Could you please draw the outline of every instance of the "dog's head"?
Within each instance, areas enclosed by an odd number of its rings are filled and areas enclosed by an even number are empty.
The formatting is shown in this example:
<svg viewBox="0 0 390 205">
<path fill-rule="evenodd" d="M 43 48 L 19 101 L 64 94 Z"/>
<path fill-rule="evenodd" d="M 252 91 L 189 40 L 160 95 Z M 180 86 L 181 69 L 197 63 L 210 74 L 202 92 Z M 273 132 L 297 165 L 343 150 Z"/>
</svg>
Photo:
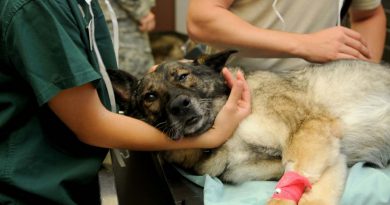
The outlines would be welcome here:
<svg viewBox="0 0 390 205">
<path fill-rule="evenodd" d="M 109 73 L 114 89 L 116 99 L 120 109 L 126 114 L 142 120 L 156 127 L 167 134 L 172 140 L 177 140 L 181 137 L 198 135 L 210 129 L 218 112 L 224 104 L 230 91 L 220 73 L 230 55 L 236 51 L 229 50 L 211 55 L 204 55 L 192 61 L 177 61 L 160 64 L 155 71 L 147 74 L 141 79 L 138 80 L 126 72 L 119 70 L 110 70 Z"/>
</svg>

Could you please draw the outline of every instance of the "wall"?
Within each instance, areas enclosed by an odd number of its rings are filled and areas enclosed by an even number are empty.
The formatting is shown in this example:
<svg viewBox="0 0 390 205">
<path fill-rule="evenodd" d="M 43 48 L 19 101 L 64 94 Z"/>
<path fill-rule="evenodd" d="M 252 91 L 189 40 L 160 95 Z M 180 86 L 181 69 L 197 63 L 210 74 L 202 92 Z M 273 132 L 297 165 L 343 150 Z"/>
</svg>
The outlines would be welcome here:
<svg viewBox="0 0 390 205">
<path fill-rule="evenodd" d="M 173 31 L 175 28 L 175 0 L 156 0 L 156 6 L 151 10 L 154 12 L 156 19 L 156 27 L 154 31 Z"/>
<path fill-rule="evenodd" d="M 176 6 L 175 13 L 175 30 L 180 33 L 186 34 L 187 33 L 186 28 L 186 17 L 189 0 L 175 0 L 175 8 Z"/>
</svg>

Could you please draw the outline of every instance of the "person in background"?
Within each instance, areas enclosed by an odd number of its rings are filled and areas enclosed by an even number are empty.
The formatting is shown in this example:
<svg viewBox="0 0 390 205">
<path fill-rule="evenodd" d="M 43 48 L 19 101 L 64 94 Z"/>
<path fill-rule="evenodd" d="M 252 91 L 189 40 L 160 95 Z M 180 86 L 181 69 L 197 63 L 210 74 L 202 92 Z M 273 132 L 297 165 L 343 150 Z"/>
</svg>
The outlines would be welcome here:
<svg viewBox="0 0 390 205">
<path fill-rule="evenodd" d="M 110 0 L 111 4 L 117 18 L 119 29 L 119 68 L 126 71 L 139 78 L 149 71 L 147 70 L 155 64 L 152 53 L 148 33 L 154 29 L 156 24 L 155 15 L 151 10 L 155 5 L 155 0 Z M 109 28 L 112 35 L 112 21 L 109 9 L 104 0 L 98 0 L 101 6 Z"/>
<path fill-rule="evenodd" d="M 117 69 L 115 55 L 109 31 L 97 0 L 69 0 L 63 1 L 41 0 L 0 0 L 0 185 L 0 204 L 64 204 L 68 205 L 93 204 L 100 204 L 98 180 L 98 172 L 109 148 L 117 148 L 135 150 L 158 150 L 188 148 L 209 148 L 219 146 L 229 138 L 241 120 L 251 113 L 249 89 L 242 73 L 237 73 L 236 80 L 226 68 L 223 72 L 225 78 L 232 89 L 229 99 L 218 115 L 211 130 L 195 138 L 187 138 L 177 141 L 172 141 L 163 133 L 144 122 L 115 112 L 115 103 L 112 103 L 112 92 L 105 68 Z"/>
<path fill-rule="evenodd" d="M 217 49 L 235 48 L 239 50 L 239 55 L 228 63 L 234 66 L 241 66 L 248 71 L 261 69 L 272 70 L 282 70 L 289 69 L 306 64 L 309 62 L 322 63 L 340 59 L 359 59 L 380 62 L 383 52 L 386 30 L 386 18 L 380 0 L 352 0 L 349 11 L 351 29 L 340 26 L 340 12 L 341 8 L 339 0 L 319 0 L 314 2 L 310 0 L 289 1 L 265 0 L 190 0 L 187 24 L 188 34 L 194 41 L 207 44 L 211 49 L 207 52 L 212 52 Z"/>
</svg>

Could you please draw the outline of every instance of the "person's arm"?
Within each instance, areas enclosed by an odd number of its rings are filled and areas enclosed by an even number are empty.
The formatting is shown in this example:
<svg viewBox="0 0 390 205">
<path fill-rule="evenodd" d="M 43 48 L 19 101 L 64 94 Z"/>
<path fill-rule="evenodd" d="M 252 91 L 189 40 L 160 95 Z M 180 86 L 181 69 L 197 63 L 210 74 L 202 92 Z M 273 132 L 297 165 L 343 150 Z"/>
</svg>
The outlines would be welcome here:
<svg viewBox="0 0 390 205">
<path fill-rule="evenodd" d="M 311 34 L 298 34 L 258 28 L 246 22 L 228 10 L 234 0 L 190 0 L 189 9 L 187 20 L 187 28 L 190 38 L 195 41 L 205 43 L 219 49 L 234 48 L 240 50 L 239 55 L 250 57 L 299 57 L 314 62 L 325 62 L 336 59 L 345 58 L 358 58 L 366 60 L 369 56 L 368 50 L 359 33 L 343 27 L 335 27 Z"/>
<path fill-rule="evenodd" d="M 232 85 L 232 91 L 227 102 L 218 115 L 215 121 L 213 128 L 198 137 L 184 138 L 178 141 L 173 141 L 157 129 L 139 120 L 129 117 L 108 111 L 101 103 L 95 89 L 91 84 L 87 84 L 62 91 L 49 101 L 49 106 L 53 111 L 78 137 L 83 142 L 94 146 L 112 148 L 124 148 L 134 150 L 157 150 L 187 148 L 210 148 L 219 146 L 231 136 L 241 120 L 245 118 L 251 112 L 249 88 L 242 74 L 237 73 L 237 80 L 233 80 L 231 73 L 224 69 L 223 73 L 228 84 Z"/>
<path fill-rule="evenodd" d="M 143 16 L 139 21 L 139 27 L 140 31 L 144 32 L 148 32 L 152 31 L 155 27 L 156 22 L 155 21 L 155 16 L 153 12 L 151 10 L 147 15 Z"/>
<path fill-rule="evenodd" d="M 350 16 L 351 28 L 356 31 L 359 32 L 366 41 L 371 54 L 370 60 L 376 62 L 380 62 L 383 54 L 384 45 L 386 34 L 386 18 L 384 10 L 382 4 L 376 8 L 369 10 L 362 10 L 350 9 Z"/>
</svg>

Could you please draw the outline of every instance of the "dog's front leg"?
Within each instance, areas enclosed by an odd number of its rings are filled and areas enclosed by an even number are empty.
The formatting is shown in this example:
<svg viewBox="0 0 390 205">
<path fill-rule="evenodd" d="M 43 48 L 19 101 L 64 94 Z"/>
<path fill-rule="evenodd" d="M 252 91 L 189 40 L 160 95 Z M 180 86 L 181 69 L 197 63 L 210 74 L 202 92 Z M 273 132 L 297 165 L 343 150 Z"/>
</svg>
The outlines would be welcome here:
<svg viewBox="0 0 390 205">
<path fill-rule="evenodd" d="M 346 157 L 343 155 L 341 155 L 337 162 L 326 169 L 319 180 L 315 183 L 313 185 L 311 190 L 304 193 L 298 204 L 301 205 L 334 205 L 339 204 L 344 188 L 346 178 L 347 174 Z"/>
<path fill-rule="evenodd" d="M 333 180 L 325 182 L 319 182 L 319 180 L 330 180 L 328 179 L 344 180 L 345 171 L 338 171 L 347 169 L 340 153 L 340 140 L 338 136 L 339 131 L 334 120 L 325 116 L 321 116 L 305 121 L 300 128 L 290 139 L 284 146 L 282 157 L 283 164 L 285 165 L 285 174 L 279 182 L 274 195 L 268 204 L 298 204 L 301 198 L 302 194 L 306 194 L 311 197 L 305 197 L 305 205 L 330 205 L 337 204 L 343 188 L 343 182 L 340 189 L 340 183 L 332 184 Z M 334 185 L 336 191 L 327 191 L 326 194 L 316 190 L 322 190 L 326 186 L 330 186 Z M 313 190 L 311 190 L 311 184 L 313 184 Z M 325 171 L 327 175 L 323 176 Z"/>
</svg>

